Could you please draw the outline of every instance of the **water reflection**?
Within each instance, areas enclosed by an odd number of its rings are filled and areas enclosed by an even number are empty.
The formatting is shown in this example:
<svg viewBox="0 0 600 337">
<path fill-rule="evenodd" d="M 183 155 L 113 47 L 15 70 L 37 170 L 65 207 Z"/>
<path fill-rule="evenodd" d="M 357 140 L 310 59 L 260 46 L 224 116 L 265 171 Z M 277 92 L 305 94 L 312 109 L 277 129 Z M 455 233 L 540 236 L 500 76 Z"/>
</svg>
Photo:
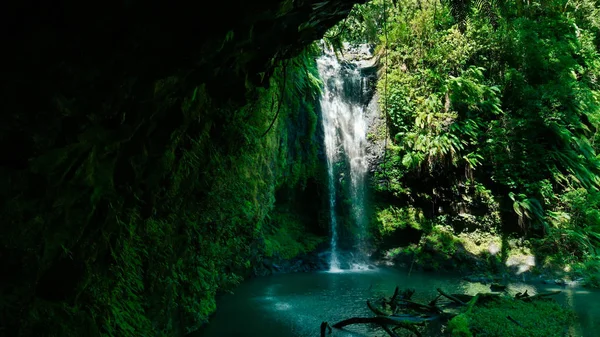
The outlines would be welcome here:
<svg viewBox="0 0 600 337">
<path fill-rule="evenodd" d="M 280 311 L 289 310 L 292 306 L 288 303 L 282 302 L 279 302 L 275 303 L 275 310 Z"/>
</svg>

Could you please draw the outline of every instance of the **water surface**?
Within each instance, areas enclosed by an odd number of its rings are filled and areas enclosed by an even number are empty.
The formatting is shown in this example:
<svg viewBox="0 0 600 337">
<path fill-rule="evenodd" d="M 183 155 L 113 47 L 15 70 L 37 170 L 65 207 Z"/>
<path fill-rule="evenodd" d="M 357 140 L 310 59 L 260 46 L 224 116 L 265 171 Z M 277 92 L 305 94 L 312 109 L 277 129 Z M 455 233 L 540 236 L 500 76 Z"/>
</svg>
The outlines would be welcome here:
<svg viewBox="0 0 600 337">
<path fill-rule="evenodd" d="M 478 283 L 467 282 L 454 275 L 426 273 L 412 273 L 409 277 L 407 272 L 390 268 L 380 268 L 373 270 L 333 273 L 322 272 L 314 273 L 283 274 L 249 280 L 236 289 L 234 294 L 225 295 L 218 302 L 218 310 L 207 327 L 195 336 L 218 337 L 246 336 L 273 337 L 289 336 L 294 337 L 318 337 L 321 322 L 326 321 L 332 324 L 341 320 L 355 316 L 373 316 L 364 303 L 367 299 L 379 295 L 391 296 L 396 285 L 402 288 L 413 288 L 417 290 L 412 299 L 421 302 L 428 302 L 436 296 L 438 287 L 450 292 L 474 295 L 480 292 L 489 292 L 489 286 Z M 558 286 L 534 285 L 519 283 L 509 284 L 508 292 L 512 294 L 527 289 L 530 295 L 543 291 L 556 290 L 564 291 L 555 298 L 560 302 L 575 309 L 579 317 L 578 324 L 571 328 L 571 336 L 598 337 L 600 329 L 600 292 L 579 288 L 563 288 Z M 362 325 L 348 326 L 346 331 L 333 329 L 331 336 L 384 336 Z"/>
</svg>

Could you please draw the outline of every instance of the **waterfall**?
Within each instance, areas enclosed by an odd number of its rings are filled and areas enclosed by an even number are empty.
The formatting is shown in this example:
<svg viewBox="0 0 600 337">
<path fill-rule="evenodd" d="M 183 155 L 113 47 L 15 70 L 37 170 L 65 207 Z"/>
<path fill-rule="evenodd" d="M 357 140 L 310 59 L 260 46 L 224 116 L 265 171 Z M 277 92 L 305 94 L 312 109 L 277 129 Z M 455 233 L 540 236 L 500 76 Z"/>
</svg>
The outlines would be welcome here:
<svg viewBox="0 0 600 337">
<path fill-rule="evenodd" d="M 345 164 L 349 179 L 349 195 L 351 202 L 351 217 L 354 222 L 356 230 L 354 237 L 354 251 L 364 263 L 364 257 L 367 229 L 367 223 L 364 210 L 365 206 L 365 188 L 368 165 L 366 158 L 367 141 L 366 137 L 367 123 L 365 118 L 366 98 L 369 89 L 367 79 L 361 76 L 360 62 L 339 61 L 333 53 L 327 51 L 317 61 L 319 72 L 324 84 L 324 90 L 320 101 L 323 118 L 323 123 L 328 172 L 329 201 L 331 230 L 331 247 L 330 272 L 342 271 L 339 249 L 339 239 L 338 216 L 336 212 L 336 202 L 337 198 L 336 179 L 348 179 L 344 176 L 340 177 L 336 173 L 336 165 Z M 349 265 L 352 261 L 346 261 Z M 355 264 L 354 268 L 360 267 Z"/>
</svg>

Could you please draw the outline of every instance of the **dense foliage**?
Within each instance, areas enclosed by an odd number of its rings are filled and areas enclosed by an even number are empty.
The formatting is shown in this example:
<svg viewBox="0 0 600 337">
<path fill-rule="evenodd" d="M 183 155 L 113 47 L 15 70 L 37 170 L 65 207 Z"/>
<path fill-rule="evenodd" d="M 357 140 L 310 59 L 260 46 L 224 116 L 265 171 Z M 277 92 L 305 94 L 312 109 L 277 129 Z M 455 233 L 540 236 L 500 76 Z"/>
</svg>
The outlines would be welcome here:
<svg viewBox="0 0 600 337">
<path fill-rule="evenodd" d="M 574 266 L 592 274 L 598 273 L 599 261 L 598 190 L 600 163 L 597 153 L 600 110 L 600 4 L 594 0 L 512 1 L 486 1 L 375 1 L 355 8 L 347 21 L 339 24 L 328 38 L 357 42 L 377 43 L 382 73 L 379 81 L 380 105 L 386 118 L 390 138 L 385 159 L 374 180 L 380 202 L 376 203 L 373 220 L 377 236 L 384 238 L 396 229 L 411 227 L 431 234 L 414 249 L 421 250 L 441 241 L 426 242 L 447 226 L 456 239 L 462 231 L 481 234 L 492 233 L 504 237 L 499 244 L 508 243 L 510 238 L 525 238 L 541 264 L 570 268 Z M 508 247 L 503 247 L 502 258 L 506 263 Z M 377 132 L 373 137 L 382 140 L 386 133 Z M 352 31 L 367 32 L 356 35 Z"/>
<path fill-rule="evenodd" d="M 316 223 L 310 212 L 291 219 L 295 208 L 286 209 L 288 217 L 268 216 L 292 201 L 297 202 L 307 184 L 314 183 L 319 171 L 317 163 L 317 117 L 315 108 L 321 85 L 314 63 L 314 47 L 293 59 L 281 62 L 271 78 L 269 89 L 247 86 L 248 104 L 240 108 L 213 104 L 203 85 L 191 86 L 185 76 L 175 76 L 156 81 L 151 99 L 155 115 L 169 114 L 174 131 L 166 124 L 159 125 L 151 119 L 141 119 L 136 130 L 124 129 L 119 133 L 92 118 L 84 132 L 71 139 L 60 139 L 70 134 L 49 132 L 39 134 L 40 153 L 27 169 L 1 169 L 4 196 L 9 196 L 0 211 L 3 276 L 0 315 L 3 326 L 0 334 L 14 336 L 166 336 L 179 335 L 197 329 L 215 309 L 215 295 L 236 285 L 265 255 L 290 257 L 314 247 L 319 241 L 305 225 Z M 63 115 L 78 115 L 78 102 L 55 97 Z M 276 192 L 284 195 L 275 204 Z"/>
</svg>

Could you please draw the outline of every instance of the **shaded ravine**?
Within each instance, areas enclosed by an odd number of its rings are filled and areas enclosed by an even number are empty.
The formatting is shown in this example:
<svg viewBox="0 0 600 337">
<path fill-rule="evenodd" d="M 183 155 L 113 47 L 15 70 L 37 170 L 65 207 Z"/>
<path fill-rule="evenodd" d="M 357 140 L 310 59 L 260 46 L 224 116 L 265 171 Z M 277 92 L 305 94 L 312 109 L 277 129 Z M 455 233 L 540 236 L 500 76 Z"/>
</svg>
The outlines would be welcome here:
<svg viewBox="0 0 600 337">
<path fill-rule="evenodd" d="M 369 101 L 371 89 L 368 84 L 368 80 L 361 72 L 361 67 L 365 65 L 358 61 L 340 61 L 332 51 L 326 51 L 317 61 L 319 73 L 324 83 L 324 91 L 320 102 L 323 118 L 324 140 L 327 158 L 327 163 L 331 233 L 331 243 L 330 272 L 337 272 L 348 268 L 361 269 L 366 261 L 366 235 L 365 198 L 368 166 L 367 157 L 367 122 L 365 116 L 365 110 Z M 353 241 L 355 261 L 341 261 L 338 250 L 339 230 L 338 215 L 336 211 L 338 195 L 336 180 L 342 179 L 347 173 L 350 181 L 348 191 L 350 202 L 350 213 L 354 229 Z M 346 169 L 343 173 L 337 168 L 341 164 L 345 164 Z"/>
<path fill-rule="evenodd" d="M 373 270 L 339 273 L 321 273 L 283 274 L 249 280 L 236 289 L 234 294 L 224 295 L 219 302 L 219 308 L 209 324 L 198 333 L 189 337 L 233 337 L 250 336 L 273 337 L 277 336 L 314 337 L 319 335 L 319 326 L 322 321 L 335 322 L 354 316 L 372 316 L 365 304 L 366 299 L 378 295 L 389 295 L 396 285 L 405 288 L 415 288 L 415 300 L 428 300 L 437 294 L 435 289 L 439 287 L 451 292 L 464 293 L 474 295 L 480 292 L 489 292 L 489 285 L 464 281 L 455 275 L 412 273 L 410 277 L 406 271 L 389 268 L 381 268 Z M 577 325 L 570 327 L 569 333 L 573 336 L 594 337 L 600 329 L 600 291 L 593 291 L 582 288 L 563 288 L 556 286 L 511 283 L 507 291 L 512 295 L 527 289 L 529 294 L 553 290 L 563 290 L 556 298 L 559 302 L 574 309 L 578 316 Z M 334 330 L 330 336 L 372 336 L 374 331 L 365 326 L 353 326 L 345 330 Z"/>
</svg>

